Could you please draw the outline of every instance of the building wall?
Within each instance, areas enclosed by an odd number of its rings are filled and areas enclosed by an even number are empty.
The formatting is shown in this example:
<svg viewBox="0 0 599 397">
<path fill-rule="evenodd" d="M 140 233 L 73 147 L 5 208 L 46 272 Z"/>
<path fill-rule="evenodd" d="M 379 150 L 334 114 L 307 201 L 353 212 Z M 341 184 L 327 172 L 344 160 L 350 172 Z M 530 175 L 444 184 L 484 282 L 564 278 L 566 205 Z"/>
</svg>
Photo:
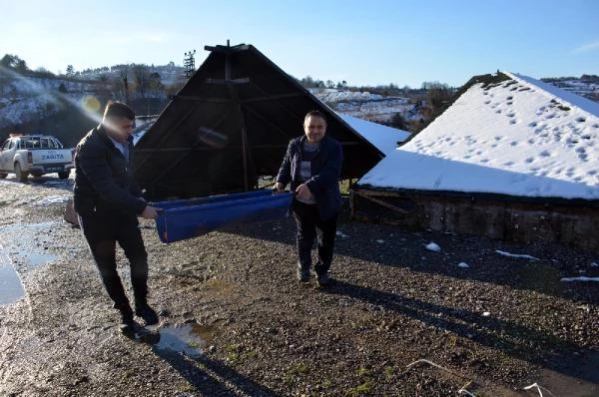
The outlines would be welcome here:
<svg viewBox="0 0 599 397">
<path fill-rule="evenodd" d="M 356 189 L 351 193 L 351 210 L 353 219 L 400 225 L 411 228 L 432 230 L 458 234 L 487 236 L 491 238 L 519 242 L 556 242 L 588 249 L 599 249 L 599 208 L 587 206 L 554 205 L 550 203 L 535 203 L 438 196 L 424 196 Z"/>
</svg>

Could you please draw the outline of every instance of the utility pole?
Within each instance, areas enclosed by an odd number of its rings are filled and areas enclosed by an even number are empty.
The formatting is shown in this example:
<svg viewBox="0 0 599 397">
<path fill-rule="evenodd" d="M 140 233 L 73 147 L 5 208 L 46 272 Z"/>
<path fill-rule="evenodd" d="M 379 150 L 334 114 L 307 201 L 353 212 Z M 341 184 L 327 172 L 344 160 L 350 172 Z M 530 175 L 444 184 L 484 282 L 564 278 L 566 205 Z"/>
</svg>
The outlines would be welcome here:
<svg viewBox="0 0 599 397">
<path fill-rule="evenodd" d="M 195 71 L 195 61 L 194 57 L 195 57 L 196 50 L 194 50 L 184 53 L 185 57 L 184 60 L 185 74 L 188 79 L 192 76 Z"/>
</svg>

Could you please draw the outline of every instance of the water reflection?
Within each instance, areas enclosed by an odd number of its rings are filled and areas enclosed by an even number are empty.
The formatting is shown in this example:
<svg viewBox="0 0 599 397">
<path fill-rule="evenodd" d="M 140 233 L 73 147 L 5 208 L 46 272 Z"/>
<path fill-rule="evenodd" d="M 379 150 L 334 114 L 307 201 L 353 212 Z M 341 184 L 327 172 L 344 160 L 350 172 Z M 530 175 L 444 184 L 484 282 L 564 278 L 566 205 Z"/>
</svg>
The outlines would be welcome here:
<svg viewBox="0 0 599 397">
<path fill-rule="evenodd" d="M 2 260 L 0 260 L 0 304 L 7 304 L 12 303 L 25 296 L 25 292 L 18 274 L 10 263 L 6 263 Z"/>
<path fill-rule="evenodd" d="M 26 258 L 29 266 L 32 267 L 37 267 L 51 262 L 57 259 L 55 255 L 45 254 L 22 253 L 21 254 L 22 256 Z"/>
<path fill-rule="evenodd" d="M 207 326 L 195 323 L 181 324 L 170 325 L 159 329 L 160 339 L 158 343 L 153 346 L 158 350 L 168 350 L 182 353 L 187 356 L 194 358 L 200 357 L 204 348 L 214 337 L 215 327 L 211 326 Z"/>
</svg>

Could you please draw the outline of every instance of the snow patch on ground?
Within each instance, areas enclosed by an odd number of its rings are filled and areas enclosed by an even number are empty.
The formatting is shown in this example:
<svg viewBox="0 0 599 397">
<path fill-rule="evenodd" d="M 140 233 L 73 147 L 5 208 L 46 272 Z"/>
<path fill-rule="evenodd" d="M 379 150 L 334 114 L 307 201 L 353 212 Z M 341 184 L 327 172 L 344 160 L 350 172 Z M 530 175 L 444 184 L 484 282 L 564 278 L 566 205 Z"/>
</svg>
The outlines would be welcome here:
<svg viewBox="0 0 599 397">
<path fill-rule="evenodd" d="M 500 250 L 496 250 L 495 252 L 500 255 L 515 258 L 528 259 L 538 261 L 539 259 L 530 255 L 524 254 L 514 254 L 504 251 Z"/>
<path fill-rule="evenodd" d="M 433 252 L 441 252 L 441 247 L 437 244 L 433 242 L 432 242 L 427 245 L 426 244 L 426 249 Z"/>
<path fill-rule="evenodd" d="M 63 204 L 67 202 L 68 200 L 72 198 L 72 195 L 68 194 L 70 195 L 59 195 L 49 196 L 35 202 L 31 203 L 31 205 L 36 206 L 45 207 L 58 204 Z"/>
</svg>

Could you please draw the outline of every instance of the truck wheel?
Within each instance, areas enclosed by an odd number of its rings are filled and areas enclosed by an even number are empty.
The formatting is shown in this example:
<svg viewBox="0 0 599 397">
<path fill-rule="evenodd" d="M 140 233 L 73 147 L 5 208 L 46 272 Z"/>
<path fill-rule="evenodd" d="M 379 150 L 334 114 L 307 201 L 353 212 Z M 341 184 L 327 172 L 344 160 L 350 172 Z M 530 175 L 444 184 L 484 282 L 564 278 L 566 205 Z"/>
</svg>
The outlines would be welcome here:
<svg viewBox="0 0 599 397">
<path fill-rule="evenodd" d="M 15 170 L 16 178 L 21 182 L 26 182 L 28 177 L 28 172 L 24 171 L 21 170 L 21 167 L 19 163 L 15 163 Z"/>
<path fill-rule="evenodd" d="M 4 173 L 0 172 L 0 179 L 5 179 L 7 177 L 7 173 Z"/>
<path fill-rule="evenodd" d="M 62 172 L 58 172 L 58 175 L 60 179 L 67 179 L 69 176 L 69 171 L 64 171 Z"/>
</svg>

